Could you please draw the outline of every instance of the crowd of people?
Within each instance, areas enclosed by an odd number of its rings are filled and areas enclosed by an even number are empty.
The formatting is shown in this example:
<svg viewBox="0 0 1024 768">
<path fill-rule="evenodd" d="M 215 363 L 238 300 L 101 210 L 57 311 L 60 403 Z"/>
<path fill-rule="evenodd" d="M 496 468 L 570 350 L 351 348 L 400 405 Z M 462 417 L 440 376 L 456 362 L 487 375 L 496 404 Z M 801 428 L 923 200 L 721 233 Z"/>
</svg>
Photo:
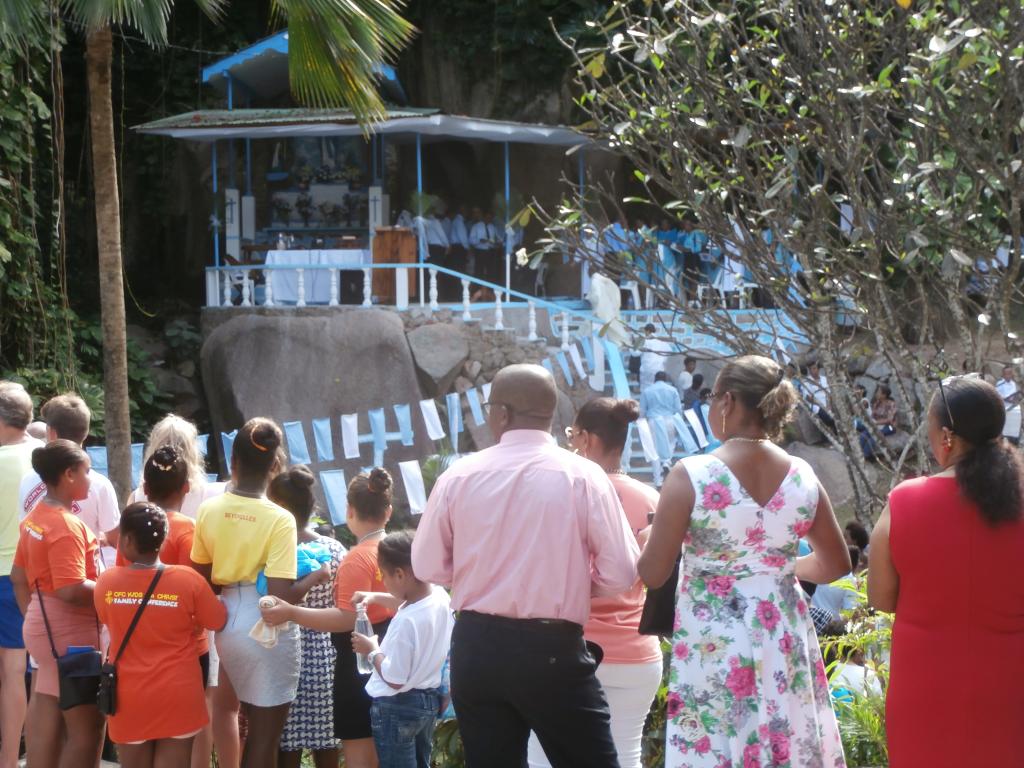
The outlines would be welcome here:
<svg viewBox="0 0 1024 768">
<path fill-rule="evenodd" d="M 891 766 L 1012 765 L 1016 754 L 1014 724 L 1024 716 L 1024 700 L 1012 682 L 1024 671 L 1024 596 L 1020 595 L 1024 468 L 1019 453 L 1003 439 L 1007 397 L 976 376 L 943 380 L 928 409 L 929 440 L 940 472 L 900 484 L 872 532 L 854 522 L 840 529 L 827 494 L 809 465 L 775 445 L 801 396 L 781 365 L 751 355 L 727 361 L 713 382 L 704 419 L 718 447 L 684 458 L 671 469 L 660 492 L 622 473 L 621 460 L 630 424 L 665 402 L 678 409 L 686 398 L 658 371 L 641 402 L 600 397 L 581 406 L 561 448 L 550 434 L 559 396 L 552 375 L 541 366 L 509 365 L 493 379 L 486 418 L 497 445 L 458 460 L 436 480 L 417 530 L 391 531 L 393 480 L 382 467 L 361 473 L 348 486 L 346 525 L 356 544 L 349 549 L 315 528 L 315 477 L 305 466 L 287 466 L 281 429 L 269 418 L 250 419 L 235 436 L 228 483 L 206 483 L 192 424 L 170 415 L 155 427 L 146 446 L 142 483 L 123 510 L 105 508 L 109 491 L 82 448 L 91 415 L 79 397 L 64 394 L 44 404 L 45 441 L 29 436 L 34 404 L 24 387 L 0 382 L 0 768 L 16 766 L 23 726 L 29 767 L 96 768 L 107 732 L 124 767 L 209 766 L 214 751 L 219 766 L 298 766 L 306 750 L 318 768 L 330 766 L 429 768 L 434 723 L 452 702 L 469 767 L 639 768 L 645 720 L 666 673 L 666 766 L 844 766 L 846 762 L 818 638 L 844 619 L 850 585 L 865 578 L 871 605 L 896 613 L 886 711 Z M 852 647 L 833 671 L 832 685 L 853 696 L 883 688 Z M 948 647 L 967 647 L 970 661 L 950 669 Z M 701 387 L 687 362 L 686 392 Z M 666 669 L 658 634 L 672 642 Z M 25 668 L 32 671 L 26 718 Z"/>
</svg>

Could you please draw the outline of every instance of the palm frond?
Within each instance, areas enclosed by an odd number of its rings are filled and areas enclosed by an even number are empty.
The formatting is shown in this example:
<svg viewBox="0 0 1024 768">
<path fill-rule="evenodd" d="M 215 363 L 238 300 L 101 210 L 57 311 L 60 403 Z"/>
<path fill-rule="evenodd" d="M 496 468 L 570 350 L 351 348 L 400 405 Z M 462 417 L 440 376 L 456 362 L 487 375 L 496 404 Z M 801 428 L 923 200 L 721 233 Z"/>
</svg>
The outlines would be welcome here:
<svg viewBox="0 0 1024 768">
<path fill-rule="evenodd" d="M 0 0 L 0 43 L 9 44 L 19 38 L 27 36 L 35 29 L 42 25 L 47 8 L 47 4 L 38 0 Z"/>
<path fill-rule="evenodd" d="M 172 0 L 61 0 L 61 5 L 75 22 L 82 25 L 87 33 L 106 26 L 118 26 L 132 29 L 143 37 L 150 45 L 159 46 L 167 43 L 167 22 L 172 9 Z M 206 0 L 215 4 L 219 4 L 221 0 Z"/>
<path fill-rule="evenodd" d="M 393 61 L 415 33 L 415 29 L 399 13 L 403 3 L 396 0 L 272 0 L 275 19 L 287 22 L 289 34 L 289 75 L 293 95 L 303 104 L 316 107 L 349 107 L 364 126 L 385 118 L 386 111 L 376 89 L 375 65 Z"/>
</svg>

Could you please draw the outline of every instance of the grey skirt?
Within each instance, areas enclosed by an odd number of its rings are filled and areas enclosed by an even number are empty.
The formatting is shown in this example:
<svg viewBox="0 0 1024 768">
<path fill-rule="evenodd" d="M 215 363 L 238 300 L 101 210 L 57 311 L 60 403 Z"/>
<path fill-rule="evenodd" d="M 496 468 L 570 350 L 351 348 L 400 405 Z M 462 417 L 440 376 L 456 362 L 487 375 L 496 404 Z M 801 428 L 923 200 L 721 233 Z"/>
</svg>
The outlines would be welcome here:
<svg viewBox="0 0 1024 768">
<path fill-rule="evenodd" d="M 248 635 L 261 616 L 258 605 L 259 595 L 254 584 L 239 584 L 222 587 L 221 598 L 227 609 L 228 618 L 225 628 L 216 634 L 216 645 L 221 668 L 229 679 L 240 701 L 254 706 L 271 707 L 289 703 L 295 699 L 298 686 L 300 662 L 300 635 L 298 626 L 291 622 L 279 628 L 277 644 L 272 648 L 265 648 Z"/>
</svg>

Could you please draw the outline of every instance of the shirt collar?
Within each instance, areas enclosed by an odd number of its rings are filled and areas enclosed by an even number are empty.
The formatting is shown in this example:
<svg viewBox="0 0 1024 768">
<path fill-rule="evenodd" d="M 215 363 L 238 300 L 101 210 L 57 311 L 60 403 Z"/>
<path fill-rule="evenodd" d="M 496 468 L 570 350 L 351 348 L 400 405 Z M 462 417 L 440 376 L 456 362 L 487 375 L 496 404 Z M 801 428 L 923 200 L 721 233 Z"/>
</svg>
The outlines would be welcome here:
<svg viewBox="0 0 1024 768">
<path fill-rule="evenodd" d="M 555 439 L 549 432 L 536 429 L 512 429 L 503 433 L 500 439 L 500 445 L 540 445 L 554 443 Z"/>
</svg>

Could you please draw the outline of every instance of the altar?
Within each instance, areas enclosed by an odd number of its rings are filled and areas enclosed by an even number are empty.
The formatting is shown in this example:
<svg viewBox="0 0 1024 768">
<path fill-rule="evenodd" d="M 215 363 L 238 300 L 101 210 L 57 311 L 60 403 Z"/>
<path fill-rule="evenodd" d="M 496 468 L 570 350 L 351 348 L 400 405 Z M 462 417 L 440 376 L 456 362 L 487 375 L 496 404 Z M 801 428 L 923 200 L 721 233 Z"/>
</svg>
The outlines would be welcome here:
<svg viewBox="0 0 1024 768">
<path fill-rule="evenodd" d="M 372 264 L 370 251 L 366 249 L 319 249 L 315 250 L 296 249 L 292 250 L 271 250 L 267 252 L 266 266 L 279 268 L 268 270 L 274 302 L 293 305 L 298 302 L 299 269 L 302 270 L 304 301 L 308 304 L 328 304 L 330 300 L 330 288 L 331 280 L 329 268 L 348 267 L 352 269 L 361 269 Z M 295 269 L 280 268 L 294 264 Z"/>
</svg>

